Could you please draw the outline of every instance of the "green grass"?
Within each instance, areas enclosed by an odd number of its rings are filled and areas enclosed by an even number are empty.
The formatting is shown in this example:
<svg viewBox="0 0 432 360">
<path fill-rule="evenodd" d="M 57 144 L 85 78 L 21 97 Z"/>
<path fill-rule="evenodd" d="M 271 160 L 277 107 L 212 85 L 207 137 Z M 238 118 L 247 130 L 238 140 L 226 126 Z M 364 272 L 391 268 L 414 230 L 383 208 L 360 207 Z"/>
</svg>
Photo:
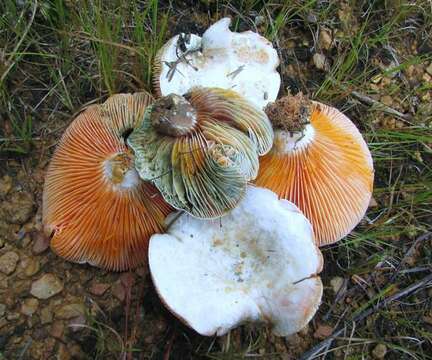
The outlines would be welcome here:
<svg viewBox="0 0 432 360">
<path fill-rule="evenodd" d="M 352 315 L 369 306 L 388 292 L 403 288 L 416 281 L 432 266 L 431 240 L 417 245 L 413 263 L 403 265 L 399 273 L 393 273 L 418 236 L 432 229 L 432 115 L 426 108 L 432 101 L 432 82 L 410 83 L 410 71 L 429 64 L 432 60 L 431 51 L 432 9 L 429 1 L 352 1 L 344 2 L 294 1 L 284 2 L 256 0 L 185 2 L 148 0 L 114 1 L 64 1 L 60 0 L 30 1 L 3 0 L 0 4 L 0 158 L 3 164 L 11 160 L 36 162 L 52 149 L 73 115 L 87 104 L 100 101 L 117 92 L 151 91 L 152 64 L 157 51 L 175 31 L 189 31 L 192 24 L 203 31 L 208 24 L 225 15 L 233 17 L 233 29 L 256 29 L 273 41 L 282 58 L 283 93 L 293 80 L 301 90 L 317 100 L 332 104 L 350 116 L 363 133 L 372 151 L 376 171 L 374 195 L 377 205 L 369 209 L 366 219 L 344 240 L 323 250 L 326 262 L 323 280 L 326 287 L 324 301 L 316 320 L 334 325 L 347 323 L 347 335 L 337 339 L 328 350 L 329 357 L 356 359 L 370 352 L 378 342 L 386 345 L 392 358 L 428 359 L 432 351 L 432 330 L 422 320 L 432 303 L 424 290 L 387 309 L 380 309 L 364 322 L 357 324 L 352 334 L 349 321 Z M 171 354 L 179 353 L 186 358 L 237 359 L 255 357 L 268 359 L 279 358 L 284 351 L 298 355 L 319 341 L 313 337 L 313 322 L 304 346 L 296 350 L 286 341 L 272 337 L 265 328 L 243 327 L 218 340 L 202 338 L 178 324 L 172 327 L 175 339 Z M 89 325 L 98 358 L 113 357 L 121 353 L 121 325 L 97 320 Z M 353 90 L 379 101 L 385 95 L 391 96 L 395 110 L 413 115 L 409 120 L 402 120 L 383 113 L 382 107 L 364 104 L 351 95 Z M 165 334 L 160 342 L 144 346 L 139 339 L 133 347 L 145 358 L 162 358 L 169 335 Z M 330 289 L 330 279 L 336 275 L 347 279 L 350 300 L 333 305 L 335 295 Z M 321 50 L 317 35 L 322 28 L 330 29 L 336 43 L 331 50 Z M 314 68 L 311 57 L 314 52 L 323 52 L 330 61 L 330 69 L 325 73 Z M 364 279 L 363 289 L 356 281 Z M 306 54 L 306 58 L 298 58 L 299 53 Z M 294 48 L 287 45 L 294 41 Z"/>
</svg>

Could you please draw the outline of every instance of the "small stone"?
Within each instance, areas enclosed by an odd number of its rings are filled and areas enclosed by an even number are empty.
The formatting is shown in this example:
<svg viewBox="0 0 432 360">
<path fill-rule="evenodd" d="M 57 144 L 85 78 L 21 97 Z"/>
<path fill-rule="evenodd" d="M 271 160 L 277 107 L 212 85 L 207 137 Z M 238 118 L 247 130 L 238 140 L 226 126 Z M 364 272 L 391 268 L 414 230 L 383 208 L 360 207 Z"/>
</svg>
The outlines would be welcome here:
<svg viewBox="0 0 432 360">
<path fill-rule="evenodd" d="M 330 282 L 330 284 L 332 288 L 334 293 L 337 294 L 342 287 L 344 283 L 344 279 L 341 277 L 333 277 Z"/>
<path fill-rule="evenodd" d="M 13 321 L 19 319 L 20 315 L 20 313 L 14 312 L 15 313 L 11 313 L 6 316 L 6 319 L 9 321 Z"/>
<path fill-rule="evenodd" d="M 131 272 L 124 272 L 126 273 L 122 273 L 119 278 L 120 281 L 124 287 L 125 289 L 130 288 L 134 285 L 135 281 L 135 275 Z"/>
<path fill-rule="evenodd" d="M 324 339 L 328 337 L 332 334 L 333 330 L 333 328 L 332 327 L 328 325 L 320 324 L 317 328 L 313 335 L 315 339 Z"/>
<path fill-rule="evenodd" d="M 70 353 L 66 345 L 62 343 L 59 346 L 56 359 L 59 360 L 69 360 L 72 358 Z"/>
<path fill-rule="evenodd" d="M 33 246 L 32 250 L 35 255 L 37 255 L 41 254 L 49 248 L 50 242 L 49 238 L 42 233 L 44 232 L 42 232 L 37 231 L 33 236 Z"/>
<path fill-rule="evenodd" d="M 125 290 L 123 286 L 120 281 L 118 281 L 114 283 L 111 289 L 112 292 L 115 297 L 121 302 L 123 302 L 125 298 L 126 295 Z"/>
<path fill-rule="evenodd" d="M 62 321 L 56 321 L 51 325 L 50 335 L 55 338 L 60 339 L 62 338 L 64 330 L 64 325 Z"/>
<path fill-rule="evenodd" d="M 386 345 L 382 344 L 377 344 L 373 350 L 372 351 L 372 355 L 374 359 L 384 359 L 385 356 L 387 352 L 387 348 Z"/>
<path fill-rule="evenodd" d="M 93 282 L 89 290 L 90 293 L 96 296 L 101 296 L 110 288 L 110 284 L 104 283 L 97 283 Z"/>
<path fill-rule="evenodd" d="M 17 263 L 19 259 L 19 255 L 13 251 L 9 251 L 1 256 L 0 259 L 0 271 L 7 275 L 9 275 L 15 271 Z"/>
<path fill-rule="evenodd" d="M 333 42 L 332 37 L 330 31 L 329 31 L 325 29 L 321 29 L 320 34 L 319 32 L 319 37 L 318 41 L 321 48 L 322 49 L 329 50 L 332 46 Z"/>
<path fill-rule="evenodd" d="M 424 73 L 422 77 L 422 80 L 426 82 L 427 83 L 431 82 L 432 80 L 432 76 L 427 73 Z"/>
<path fill-rule="evenodd" d="M 22 268 L 24 268 L 24 272 L 25 276 L 30 277 L 34 275 L 38 272 L 40 268 L 40 264 L 38 260 L 34 258 L 28 258 L 24 260 L 21 263 Z"/>
<path fill-rule="evenodd" d="M 265 17 L 261 15 L 257 15 L 259 16 L 256 16 L 254 21 L 256 26 L 263 25 L 261 24 L 265 23 Z"/>
<path fill-rule="evenodd" d="M 59 293 L 63 290 L 63 284 L 55 275 L 51 274 L 44 274 L 41 278 L 34 282 L 32 284 L 30 293 L 34 296 L 39 299 L 47 299 Z"/>
<path fill-rule="evenodd" d="M 41 324 L 46 324 L 51 323 L 53 319 L 53 315 L 51 309 L 48 307 L 46 307 L 42 309 L 40 313 Z"/>
<path fill-rule="evenodd" d="M 5 304 L 1 304 L 0 302 L 0 317 L 4 316 L 6 310 L 6 306 Z"/>
<path fill-rule="evenodd" d="M 326 57 L 325 56 L 325 55 L 319 53 L 315 53 L 313 56 L 313 62 L 316 68 L 323 71 L 327 71 L 329 69 L 329 65 Z"/>
<path fill-rule="evenodd" d="M 80 316 L 74 318 L 69 322 L 68 327 L 74 332 L 76 332 L 81 330 L 84 328 L 86 323 L 86 319 L 84 315 L 80 315 Z"/>
<path fill-rule="evenodd" d="M 31 316 L 37 309 L 39 305 L 39 301 L 37 299 L 33 298 L 27 298 L 29 299 L 25 299 L 21 307 L 21 313 L 27 316 Z"/>
<path fill-rule="evenodd" d="M 393 101 L 391 97 L 392 96 L 386 95 L 385 95 L 381 97 L 380 100 L 384 105 L 391 106 L 393 105 Z"/>
<path fill-rule="evenodd" d="M 369 208 L 375 208 L 379 206 L 375 198 L 373 197 L 371 197 L 369 204 Z"/>
<path fill-rule="evenodd" d="M 430 316 L 424 316 L 423 319 L 424 322 L 430 325 L 432 325 L 432 315 Z"/>
<path fill-rule="evenodd" d="M 138 276 L 143 278 L 147 276 L 149 271 L 148 268 L 149 267 L 142 266 L 140 267 L 138 267 L 135 271 L 135 272 Z"/>
<path fill-rule="evenodd" d="M 11 197 L 10 201 L 5 204 L 4 209 L 6 211 L 7 221 L 13 224 L 23 224 L 29 220 L 33 212 L 34 204 L 33 197 L 30 193 L 26 192 L 15 192 Z"/>
<path fill-rule="evenodd" d="M 432 76 L 432 61 L 426 69 L 426 72 L 430 75 Z"/>
<path fill-rule="evenodd" d="M 84 314 L 85 310 L 85 308 L 83 304 L 79 303 L 74 303 L 70 304 L 64 305 L 58 309 L 55 313 L 55 317 L 59 319 L 70 319 Z"/>
<path fill-rule="evenodd" d="M 12 179 L 9 175 L 5 175 L 1 180 L 0 178 L 0 197 L 2 197 L 8 194 L 12 188 Z"/>
</svg>

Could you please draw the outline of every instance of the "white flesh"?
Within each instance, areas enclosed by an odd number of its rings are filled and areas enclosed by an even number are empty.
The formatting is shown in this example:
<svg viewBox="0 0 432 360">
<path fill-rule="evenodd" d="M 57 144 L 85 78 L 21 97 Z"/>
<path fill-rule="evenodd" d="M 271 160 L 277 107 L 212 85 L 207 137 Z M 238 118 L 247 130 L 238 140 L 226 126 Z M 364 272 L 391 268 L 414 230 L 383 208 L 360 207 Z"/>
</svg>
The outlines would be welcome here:
<svg viewBox="0 0 432 360">
<path fill-rule="evenodd" d="M 245 199 L 232 211 L 218 220 L 199 220 L 183 214 L 172 224 L 166 235 L 152 235 L 149 247 L 149 264 L 155 286 L 162 300 L 173 313 L 202 335 L 222 335 L 231 329 L 247 321 L 260 321 L 272 325 L 274 334 L 284 336 L 297 332 L 306 325 L 316 312 L 322 296 L 322 282 L 316 274 L 322 270 L 322 255 L 314 244 L 312 226 L 295 205 L 285 200 L 279 200 L 273 192 L 262 188 L 249 187 Z"/>
<path fill-rule="evenodd" d="M 279 64 L 279 59 L 276 51 L 268 40 L 258 34 L 251 31 L 237 33 L 229 31 L 230 18 L 223 18 L 211 26 L 201 37 L 191 34 L 190 43 L 185 45 L 188 53 L 184 57 L 188 60 L 177 62 L 175 69 L 170 72 L 170 68 L 167 64 L 176 62 L 183 54 L 177 44 L 179 35 L 172 38 L 161 50 L 161 59 L 160 89 L 162 96 L 172 93 L 182 95 L 195 86 L 208 87 L 218 87 L 226 89 L 233 89 L 260 108 L 276 100 L 280 85 L 280 76 L 276 69 Z M 201 49 L 197 51 L 189 52 L 194 49 Z"/>
</svg>

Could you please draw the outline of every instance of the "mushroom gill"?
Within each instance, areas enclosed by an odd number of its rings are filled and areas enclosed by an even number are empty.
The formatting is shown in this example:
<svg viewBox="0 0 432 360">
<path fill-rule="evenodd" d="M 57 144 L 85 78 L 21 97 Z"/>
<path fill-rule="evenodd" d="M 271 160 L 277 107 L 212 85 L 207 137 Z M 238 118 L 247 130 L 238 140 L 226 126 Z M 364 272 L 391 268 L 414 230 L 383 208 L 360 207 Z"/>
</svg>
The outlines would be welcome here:
<svg viewBox="0 0 432 360">
<path fill-rule="evenodd" d="M 148 106 L 152 101 L 152 97 L 145 93 L 121 94 L 110 97 L 104 104 L 90 106 L 72 122 L 61 139 L 51 161 L 46 176 L 43 197 L 43 222 L 46 233 L 51 236 L 51 247 L 55 253 L 73 262 L 86 263 L 110 270 L 120 271 L 136 267 L 146 262 L 148 242 L 151 235 L 163 231 L 163 223 L 166 216 L 172 209 L 166 204 L 154 186 L 141 180 L 134 167 L 134 156 L 125 143 L 124 136 L 139 122 Z"/>
<path fill-rule="evenodd" d="M 141 125 L 134 130 L 128 139 L 128 143 L 135 153 L 136 158 L 135 165 L 140 175 L 143 179 L 154 183 L 169 204 L 178 209 L 182 209 L 196 217 L 203 218 L 219 217 L 236 206 L 244 194 L 247 182 L 257 177 L 259 164 L 258 157 L 270 150 L 273 140 L 273 131 L 265 113 L 250 103 L 234 91 L 215 88 L 195 88 L 183 96 L 172 94 L 158 100 L 147 110 Z"/>
<path fill-rule="evenodd" d="M 300 208 L 313 225 L 316 241 L 319 246 L 334 243 L 348 234 L 360 221 L 366 212 L 372 193 L 374 173 L 371 154 L 362 136 L 351 120 L 335 108 L 316 102 L 310 101 L 300 94 L 280 99 L 265 109 L 275 129 L 275 140 L 272 150 L 260 160 L 259 174 L 256 180 L 256 184 L 270 189 L 283 198 L 293 202 Z"/>
</svg>

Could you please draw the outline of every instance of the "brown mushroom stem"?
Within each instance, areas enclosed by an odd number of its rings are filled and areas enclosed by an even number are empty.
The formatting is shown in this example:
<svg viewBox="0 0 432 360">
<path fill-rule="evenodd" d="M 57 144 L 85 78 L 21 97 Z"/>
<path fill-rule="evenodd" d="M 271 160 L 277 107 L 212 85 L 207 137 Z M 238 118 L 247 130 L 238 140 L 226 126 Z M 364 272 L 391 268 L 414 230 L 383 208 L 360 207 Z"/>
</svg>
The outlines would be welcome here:
<svg viewBox="0 0 432 360">
<path fill-rule="evenodd" d="M 312 112 L 313 102 L 310 100 L 300 92 L 294 96 L 290 95 L 281 98 L 266 106 L 265 111 L 275 130 L 278 129 L 292 133 L 301 132 L 303 131 L 306 125 L 310 123 L 310 116 Z"/>
<path fill-rule="evenodd" d="M 158 132 L 162 134 L 175 137 L 184 135 L 189 133 L 194 129 L 197 122 L 197 112 L 191 104 L 191 103 L 181 96 L 174 94 L 170 94 L 170 95 L 163 97 L 156 101 L 152 108 L 150 117 L 152 124 L 156 130 Z"/>
</svg>

